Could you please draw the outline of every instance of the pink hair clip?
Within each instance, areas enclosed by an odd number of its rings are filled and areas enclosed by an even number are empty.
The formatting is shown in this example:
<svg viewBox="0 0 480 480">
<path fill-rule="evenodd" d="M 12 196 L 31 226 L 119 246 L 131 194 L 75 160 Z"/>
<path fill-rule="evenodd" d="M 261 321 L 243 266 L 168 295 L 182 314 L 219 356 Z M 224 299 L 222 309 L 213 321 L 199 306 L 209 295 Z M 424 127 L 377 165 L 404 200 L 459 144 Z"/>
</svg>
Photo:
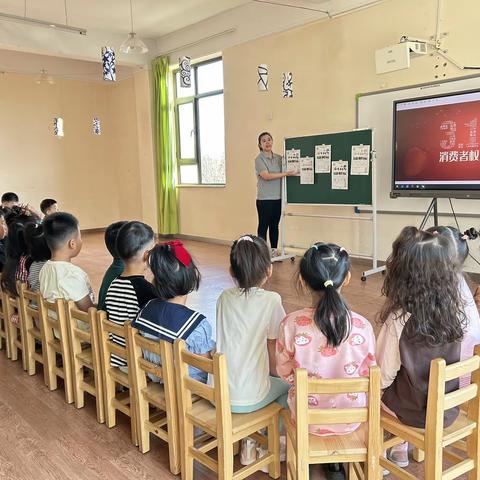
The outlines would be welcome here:
<svg viewBox="0 0 480 480">
<path fill-rule="evenodd" d="M 469 239 L 470 237 L 469 235 L 465 234 L 460 238 L 465 241 Z"/>
</svg>

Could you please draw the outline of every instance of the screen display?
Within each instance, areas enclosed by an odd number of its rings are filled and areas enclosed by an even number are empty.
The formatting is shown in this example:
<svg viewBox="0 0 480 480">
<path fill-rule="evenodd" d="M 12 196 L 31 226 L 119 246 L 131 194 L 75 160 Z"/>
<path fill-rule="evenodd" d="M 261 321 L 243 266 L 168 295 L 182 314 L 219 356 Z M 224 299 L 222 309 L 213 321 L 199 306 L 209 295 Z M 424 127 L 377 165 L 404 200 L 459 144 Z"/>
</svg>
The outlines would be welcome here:
<svg viewBox="0 0 480 480">
<path fill-rule="evenodd" d="M 392 196 L 475 196 L 475 190 L 480 196 L 480 91 L 475 91 L 398 101 L 394 103 L 393 175 Z"/>
</svg>

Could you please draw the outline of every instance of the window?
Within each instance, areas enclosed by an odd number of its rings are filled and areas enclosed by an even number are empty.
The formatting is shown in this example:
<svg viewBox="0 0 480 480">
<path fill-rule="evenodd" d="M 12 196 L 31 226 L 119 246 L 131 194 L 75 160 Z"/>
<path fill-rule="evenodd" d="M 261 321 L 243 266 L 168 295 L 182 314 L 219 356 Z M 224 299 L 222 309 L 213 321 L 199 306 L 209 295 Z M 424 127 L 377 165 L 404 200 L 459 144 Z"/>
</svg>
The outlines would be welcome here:
<svg viewBox="0 0 480 480">
<path fill-rule="evenodd" d="M 225 141 L 224 118 L 223 79 L 223 63 L 220 58 L 210 61 L 192 65 L 191 74 L 191 87 L 187 88 L 180 87 L 180 76 L 178 71 L 174 71 L 175 85 L 176 148 L 179 184 L 188 184 L 217 185 L 225 184 Z"/>
</svg>

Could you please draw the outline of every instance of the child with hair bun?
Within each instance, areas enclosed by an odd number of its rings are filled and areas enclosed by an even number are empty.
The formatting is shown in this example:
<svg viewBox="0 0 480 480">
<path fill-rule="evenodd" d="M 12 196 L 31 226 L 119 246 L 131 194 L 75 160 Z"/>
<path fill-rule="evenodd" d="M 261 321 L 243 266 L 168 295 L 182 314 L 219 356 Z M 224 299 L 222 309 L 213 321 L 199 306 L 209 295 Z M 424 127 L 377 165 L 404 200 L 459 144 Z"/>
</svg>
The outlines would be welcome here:
<svg viewBox="0 0 480 480">
<path fill-rule="evenodd" d="M 262 288 L 272 274 L 272 268 L 270 252 L 265 241 L 260 237 L 253 235 L 244 235 L 233 242 L 230 254 L 230 272 L 237 286 L 223 291 L 217 302 L 216 317 L 217 351 L 224 353 L 227 359 L 230 393 L 231 411 L 235 413 L 249 413 L 260 409 L 275 401 L 287 409 L 287 395 L 290 385 L 277 376 L 275 364 L 275 345 L 278 334 L 279 326 L 285 315 L 280 295 Z M 247 465 L 255 461 L 258 452 L 259 458 L 265 454 L 261 446 L 256 449 L 255 441 L 248 437 L 243 440 L 240 460 L 242 464 Z M 281 446 L 284 440 L 281 436 Z"/>
<path fill-rule="evenodd" d="M 286 316 L 281 325 L 276 348 L 276 356 L 277 370 L 282 378 L 293 385 L 296 368 L 306 368 L 309 376 L 315 378 L 351 378 L 369 375 L 369 367 L 375 364 L 375 338 L 372 326 L 367 319 L 349 309 L 340 291 L 349 284 L 351 276 L 349 256 L 345 249 L 334 244 L 318 242 L 306 251 L 300 262 L 299 271 L 299 285 L 310 292 L 312 300 L 311 305 Z M 365 392 L 356 394 L 309 395 L 309 404 L 311 408 L 338 408 L 363 407 L 367 404 Z M 348 434 L 358 428 L 359 424 L 309 425 L 310 434 L 321 436 Z M 330 464 L 325 467 L 327 478 L 345 478 L 343 467 L 338 464 Z M 295 414 L 295 390 L 293 386 L 288 395 L 288 402 L 291 414 Z"/>
</svg>

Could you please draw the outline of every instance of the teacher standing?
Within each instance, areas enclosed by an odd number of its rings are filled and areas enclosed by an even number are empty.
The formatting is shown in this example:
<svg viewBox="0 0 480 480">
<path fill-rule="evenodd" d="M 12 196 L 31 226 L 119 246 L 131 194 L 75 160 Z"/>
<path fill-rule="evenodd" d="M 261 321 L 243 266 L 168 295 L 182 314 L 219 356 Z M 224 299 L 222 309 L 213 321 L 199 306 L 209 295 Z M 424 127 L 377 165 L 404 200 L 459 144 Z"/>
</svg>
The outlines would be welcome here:
<svg viewBox="0 0 480 480">
<path fill-rule="evenodd" d="M 256 205 L 258 216 L 258 236 L 262 238 L 266 241 L 267 231 L 268 229 L 272 256 L 278 256 L 277 250 L 279 233 L 279 224 L 281 216 L 281 196 L 282 190 L 281 179 L 287 176 L 296 175 L 295 171 L 282 172 L 282 156 L 272 152 L 273 138 L 271 134 L 267 132 L 262 132 L 258 138 L 258 145 L 260 152 L 255 161 L 255 167 L 257 178 L 257 196 Z"/>
</svg>

